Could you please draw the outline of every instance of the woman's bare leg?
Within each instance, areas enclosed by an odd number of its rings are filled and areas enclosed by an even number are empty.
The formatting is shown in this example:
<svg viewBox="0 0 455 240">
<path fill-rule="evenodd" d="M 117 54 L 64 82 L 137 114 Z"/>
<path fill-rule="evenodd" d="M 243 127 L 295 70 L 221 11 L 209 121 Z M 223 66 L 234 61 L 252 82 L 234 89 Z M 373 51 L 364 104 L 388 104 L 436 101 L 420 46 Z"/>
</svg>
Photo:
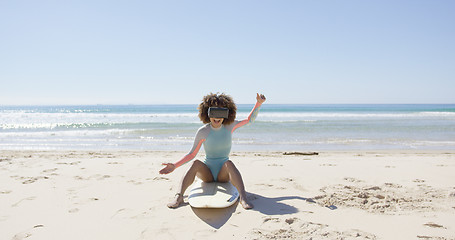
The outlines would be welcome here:
<svg viewBox="0 0 455 240">
<path fill-rule="evenodd" d="M 240 203 L 244 209 L 250 209 L 254 207 L 247 199 L 244 185 L 241 174 L 235 166 L 232 161 L 229 160 L 225 162 L 218 175 L 218 181 L 221 182 L 226 182 L 231 181 L 232 184 L 238 189 L 240 196 Z"/>
<path fill-rule="evenodd" d="M 211 182 L 214 180 L 211 172 L 209 168 L 202 162 L 198 160 L 195 160 L 190 167 L 183 177 L 180 183 L 179 190 L 179 191 L 175 196 L 174 200 L 167 205 L 170 208 L 176 208 L 180 206 L 183 202 L 183 195 L 188 187 L 193 183 L 196 176 L 197 176 L 205 182 Z"/>
</svg>

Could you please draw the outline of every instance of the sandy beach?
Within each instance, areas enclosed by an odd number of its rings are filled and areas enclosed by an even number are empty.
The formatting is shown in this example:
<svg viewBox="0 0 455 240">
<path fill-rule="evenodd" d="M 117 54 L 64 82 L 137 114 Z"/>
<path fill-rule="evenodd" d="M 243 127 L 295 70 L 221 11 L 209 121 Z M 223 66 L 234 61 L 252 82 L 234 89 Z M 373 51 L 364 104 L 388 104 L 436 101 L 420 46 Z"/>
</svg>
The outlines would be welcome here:
<svg viewBox="0 0 455 240">
<path fill-rule="evenodd" d="M 176 192 L 178 182 L 189 165 L 185 165 L 169 175 L 158 175 L 162 162 L 175 162 L 186 152 L 154 151 L 0 151 L 0 239 L 24 239 L 266 239 L 455 239 L 455 151 L 376 151 L 320 152 L 316 155 L 285 154 L 281 152 L 233 152 L 230 157 L 242 173 L 249 198 L 256 207 L 251 210 L 245 210 L 238 204 L 226 209 L 193 209 L 187 204 L 177 209 L 168 209 L 166 205 Z"/>
</svg>

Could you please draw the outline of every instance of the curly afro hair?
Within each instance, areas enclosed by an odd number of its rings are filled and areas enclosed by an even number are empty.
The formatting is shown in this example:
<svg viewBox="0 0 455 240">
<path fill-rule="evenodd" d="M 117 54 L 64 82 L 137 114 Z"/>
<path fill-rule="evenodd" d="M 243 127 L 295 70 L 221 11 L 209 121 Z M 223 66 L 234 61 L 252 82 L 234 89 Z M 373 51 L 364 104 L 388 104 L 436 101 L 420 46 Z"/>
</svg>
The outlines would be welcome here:
<svg viewBox="0 0 455 240">
<path fill-rule="evenodd" d="M 203 97 L 202 101 L 199 105 L 198 110 L 199 108 L 199 116 L 200 120 L 204 123 L 210 123 L 210 119 L 208 116 L 208 109 L 211 107 L 219 107 L 228 108 L 229 110 L 229 114 L 227 119 L 224 119 L 223 123 L 224 125 L 228 125 L 234 122 L 236 115 L 237 108 L 231 96 L 228 95 L 223 93 L 219 94 L 220 93 L 213 94 L 215 93 L 211 93 Z"/>
</svg>

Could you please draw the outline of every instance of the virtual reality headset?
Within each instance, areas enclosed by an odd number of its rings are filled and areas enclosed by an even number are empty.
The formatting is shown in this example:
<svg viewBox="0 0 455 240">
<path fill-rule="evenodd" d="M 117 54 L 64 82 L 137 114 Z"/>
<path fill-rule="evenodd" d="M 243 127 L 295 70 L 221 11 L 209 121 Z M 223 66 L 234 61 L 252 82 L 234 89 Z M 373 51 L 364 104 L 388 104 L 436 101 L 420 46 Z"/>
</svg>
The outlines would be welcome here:
<svg viewBox="0 0 455 240">
<path fill-rule="evenodd" d="M 228 108 L 210 107 L 208 110 L 208 114 L 209 118 L 228 118 L 229 113 L 229 109 Z"/>
</svg>

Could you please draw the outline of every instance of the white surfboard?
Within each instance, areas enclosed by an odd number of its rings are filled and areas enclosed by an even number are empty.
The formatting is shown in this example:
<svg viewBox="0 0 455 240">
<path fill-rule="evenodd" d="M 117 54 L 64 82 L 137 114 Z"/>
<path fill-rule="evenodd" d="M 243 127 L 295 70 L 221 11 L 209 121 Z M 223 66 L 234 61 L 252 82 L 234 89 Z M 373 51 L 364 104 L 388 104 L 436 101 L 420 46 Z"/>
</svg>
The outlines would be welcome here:
<svg viewBox="0 0 455 240">
<path fill-rule="evenodd" d="M 195 208 L 224 208 L 228 207 L 232 205 L 237 201 L 239 197 L 239 193 L 237 189 L 229 182 L 225 183 L 216 182 L 206 183 L 199 179 L 197 179 L 193 184 L 188 197 L 188 201 L 191 206 Z"/>
</svg>

